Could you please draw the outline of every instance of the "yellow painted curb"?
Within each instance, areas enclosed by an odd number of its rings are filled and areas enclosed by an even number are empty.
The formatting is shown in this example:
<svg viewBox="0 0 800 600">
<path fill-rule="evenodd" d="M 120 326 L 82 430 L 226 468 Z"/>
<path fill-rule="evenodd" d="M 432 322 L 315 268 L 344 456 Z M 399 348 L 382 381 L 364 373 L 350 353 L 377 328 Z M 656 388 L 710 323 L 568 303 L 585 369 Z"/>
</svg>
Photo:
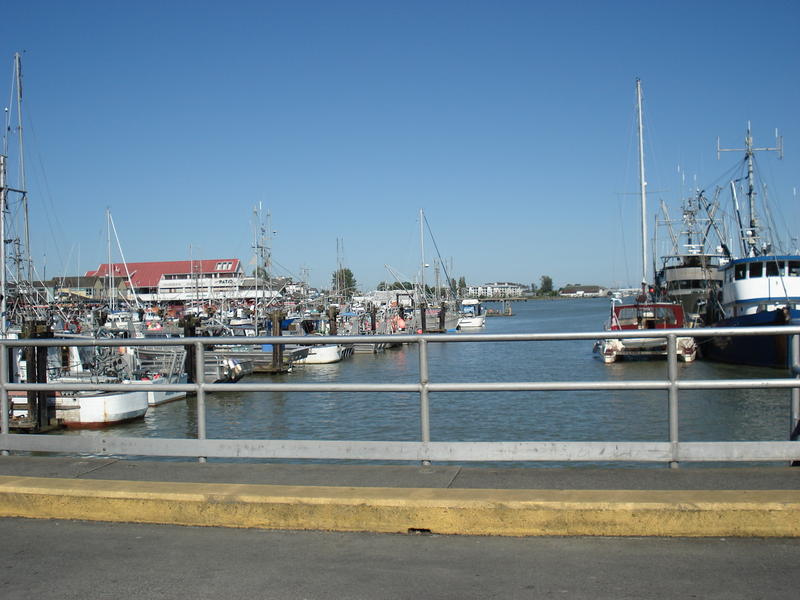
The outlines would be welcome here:
<svg viewBox="0 0 800 600">
<path fill-rule="evenodd" d="M 510 490 L 299 486 L 235 484 L 142 482 L 0 476 L 0 517 L 19 517 L 298 530 L 322 530 L 403 533 L 413 530 L 444 534 L 527 536 L 545 535 L 630 536 L 719 536 L 800 537 L 800 490 L 662 490 Z"/>
</svg>

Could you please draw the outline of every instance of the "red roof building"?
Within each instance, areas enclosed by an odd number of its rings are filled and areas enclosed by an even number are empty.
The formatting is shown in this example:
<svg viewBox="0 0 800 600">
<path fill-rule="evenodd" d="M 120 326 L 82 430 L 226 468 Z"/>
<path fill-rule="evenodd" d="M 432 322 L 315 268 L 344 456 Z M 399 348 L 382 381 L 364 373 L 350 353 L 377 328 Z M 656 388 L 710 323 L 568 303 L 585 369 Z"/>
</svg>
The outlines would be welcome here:
<svg viewBox="0 0 800 600">
<path fill-rule="evenodd" d="M 138 297 L 147 300 L 181 300 L 197 296 L 199 290 L 208 292 L 208 296 L 218 296 L 228 292 L 237 292 L 243 284 L 245 275 L 239 259 L 230 258 L 226 259 L 117 263 L 111 264 L 110 275 L 118 282 L 115 286 L 132 287 Z M 104 262 L 95 270 L 87 272 L 85 277 L 109 278 L 109 264 Z"/>
</svg>

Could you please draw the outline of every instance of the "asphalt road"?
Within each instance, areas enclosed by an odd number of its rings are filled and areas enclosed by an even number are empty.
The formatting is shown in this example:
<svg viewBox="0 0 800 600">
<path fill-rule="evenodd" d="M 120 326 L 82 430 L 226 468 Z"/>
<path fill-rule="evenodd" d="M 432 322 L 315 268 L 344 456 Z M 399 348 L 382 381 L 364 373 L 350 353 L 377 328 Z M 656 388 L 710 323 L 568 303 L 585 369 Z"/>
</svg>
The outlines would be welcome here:
<svg viewBox="0 0 800 600">
<path fill-rule="evenodd" d="M 800 586 L 800 539 L 540 538 L 507 538 L 460 536 L 360 534 L 275 531 L 15 519 L 0 519 L 0 596 L 3 600 L 92 599 L 251 599 L 502 598 L 651 598 L 756 599 L 797 597 Z"/>
</svg>

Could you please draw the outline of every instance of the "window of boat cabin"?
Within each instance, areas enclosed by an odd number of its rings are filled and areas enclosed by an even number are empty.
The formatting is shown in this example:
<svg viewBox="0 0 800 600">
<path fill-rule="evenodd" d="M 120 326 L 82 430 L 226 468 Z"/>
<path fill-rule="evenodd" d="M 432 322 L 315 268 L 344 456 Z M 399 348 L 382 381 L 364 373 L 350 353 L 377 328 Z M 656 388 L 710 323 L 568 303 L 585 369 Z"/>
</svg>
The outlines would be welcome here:
<svg viewBox="0 0 800 600">
<path fill-rule="evenodd" d="M 784 261 L 768 261 L 766 264 L 766 276 L 776 276 L 784 274 Z"/>
<path fill-rule="evenodd" d="M 741 263 L 734 266 L 735 272 L 735 279 L 738 280 L 745 279 L 747 276 L 747 263 Z"/>
<path fill-rule="evenodd" d="M 677 324 L 677 319 L 675 313 L 671 308 L 663 307 L 657 307 L 655 311 L 655 318 L 659 321 L 671 325 Z"/>
<path fill-rule="evenodd" d="M 763 262 L 753 262 L 749 264 L 749 278 L 755 278 L 762 277 L 763 271 Z"/>
<path fill-rule="evenodd" d="M 800 261 L 788 261 L 788 275 L 796 277 L 800 275 Z"/>
<path fill-rule="evenodd" d="M 626 308 L 621 308 L 618 314 L 618 318 L 620 325 L 637 324 L 637 312 L 635 308 L 629 307 L 624 307 Z"/>
</svg>

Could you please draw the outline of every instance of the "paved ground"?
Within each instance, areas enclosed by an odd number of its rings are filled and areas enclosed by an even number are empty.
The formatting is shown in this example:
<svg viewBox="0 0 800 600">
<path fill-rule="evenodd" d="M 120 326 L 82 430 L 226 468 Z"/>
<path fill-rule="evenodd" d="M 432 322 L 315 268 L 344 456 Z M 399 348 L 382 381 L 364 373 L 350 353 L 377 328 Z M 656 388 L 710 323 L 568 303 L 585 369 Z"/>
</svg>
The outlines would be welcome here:
<svg viewBox="0 0 800 600">
<path fill-rule="evenodd" d="M 297 532 L 35 520 L 0 518 L 0 588 L 3 600 L 179 599 L 360 599 L 481 598 L 660 599 L 691 598 L 736 600 L 794 598 L 800 588 L 800 539 L 698 539 L 557 537 L 533 538 Z"/>
<path fill-rule="evenodd" d="M 189 598 L 195 599 L 448 598 L 654 598 L 752 599 L 796 597 L 800 586 L 800 538 L 660 537 L 486 537 L 467 535 L 349 533 L 203 527 L 7 517 L 0 519 L 0 596 L 3 600 Z M 737 499 L 784 498 L 784 502 L 767 504 L 764 512 L 780 514 L 787 504 L 798 505 L 800 468 L 654 469 L 516 469 L 398 466 L 161 462 L 97 459 L 0 456 L 1 493 L 22 506 L 58 514 L 57 502 L 73 488 L 94 502 L 78 510 L 112 515 L 118 496 L 135 492 L 129 514 L 135 515 L 147 503 L 143 490 L 191 491 L 179 503 L 198 497 L 201 514 L 231 500 L 216 490 L 236 489 L 238 494 L 304 493 L 303 502 L 321 495 L 320 490 L 346 490 L 370 510 L 378 510 L 384 497 L 374 491 L 426 508 L 435 492 L 443 498 L 502 498 L 553 497 L 590 498 L 596 495 L 622 500 L 608 510 L 633 510 L 632 521 L 642 518 L 640 506 L 630 500 L 655 494 L 667 509 L 691 513 L 699 510 L 695 497 L 727 498 L 735 506 Z M 583 499 L 568 510 L 584 510 Z M 578 513 L 566 512 L 565 522 Z"/>
<path fill-rule="evenodd" d="M 142 461 L 118 459 L 13 456 L 0 456 L 0 476 L 15 476 L 137 481 L 257 484 L 295 486 L 348 486 L 357 487 L 495 489 L 580 490 L 800 490 L 800 467 L 706 468 L 637 468 L 621 469 L 599 468 L 466 468 L 455 466 L 412 466 L 333 464 L 288 464 L 284 463 L 218 462 L 201 463 L 189 461 Z"/>
</svg>

